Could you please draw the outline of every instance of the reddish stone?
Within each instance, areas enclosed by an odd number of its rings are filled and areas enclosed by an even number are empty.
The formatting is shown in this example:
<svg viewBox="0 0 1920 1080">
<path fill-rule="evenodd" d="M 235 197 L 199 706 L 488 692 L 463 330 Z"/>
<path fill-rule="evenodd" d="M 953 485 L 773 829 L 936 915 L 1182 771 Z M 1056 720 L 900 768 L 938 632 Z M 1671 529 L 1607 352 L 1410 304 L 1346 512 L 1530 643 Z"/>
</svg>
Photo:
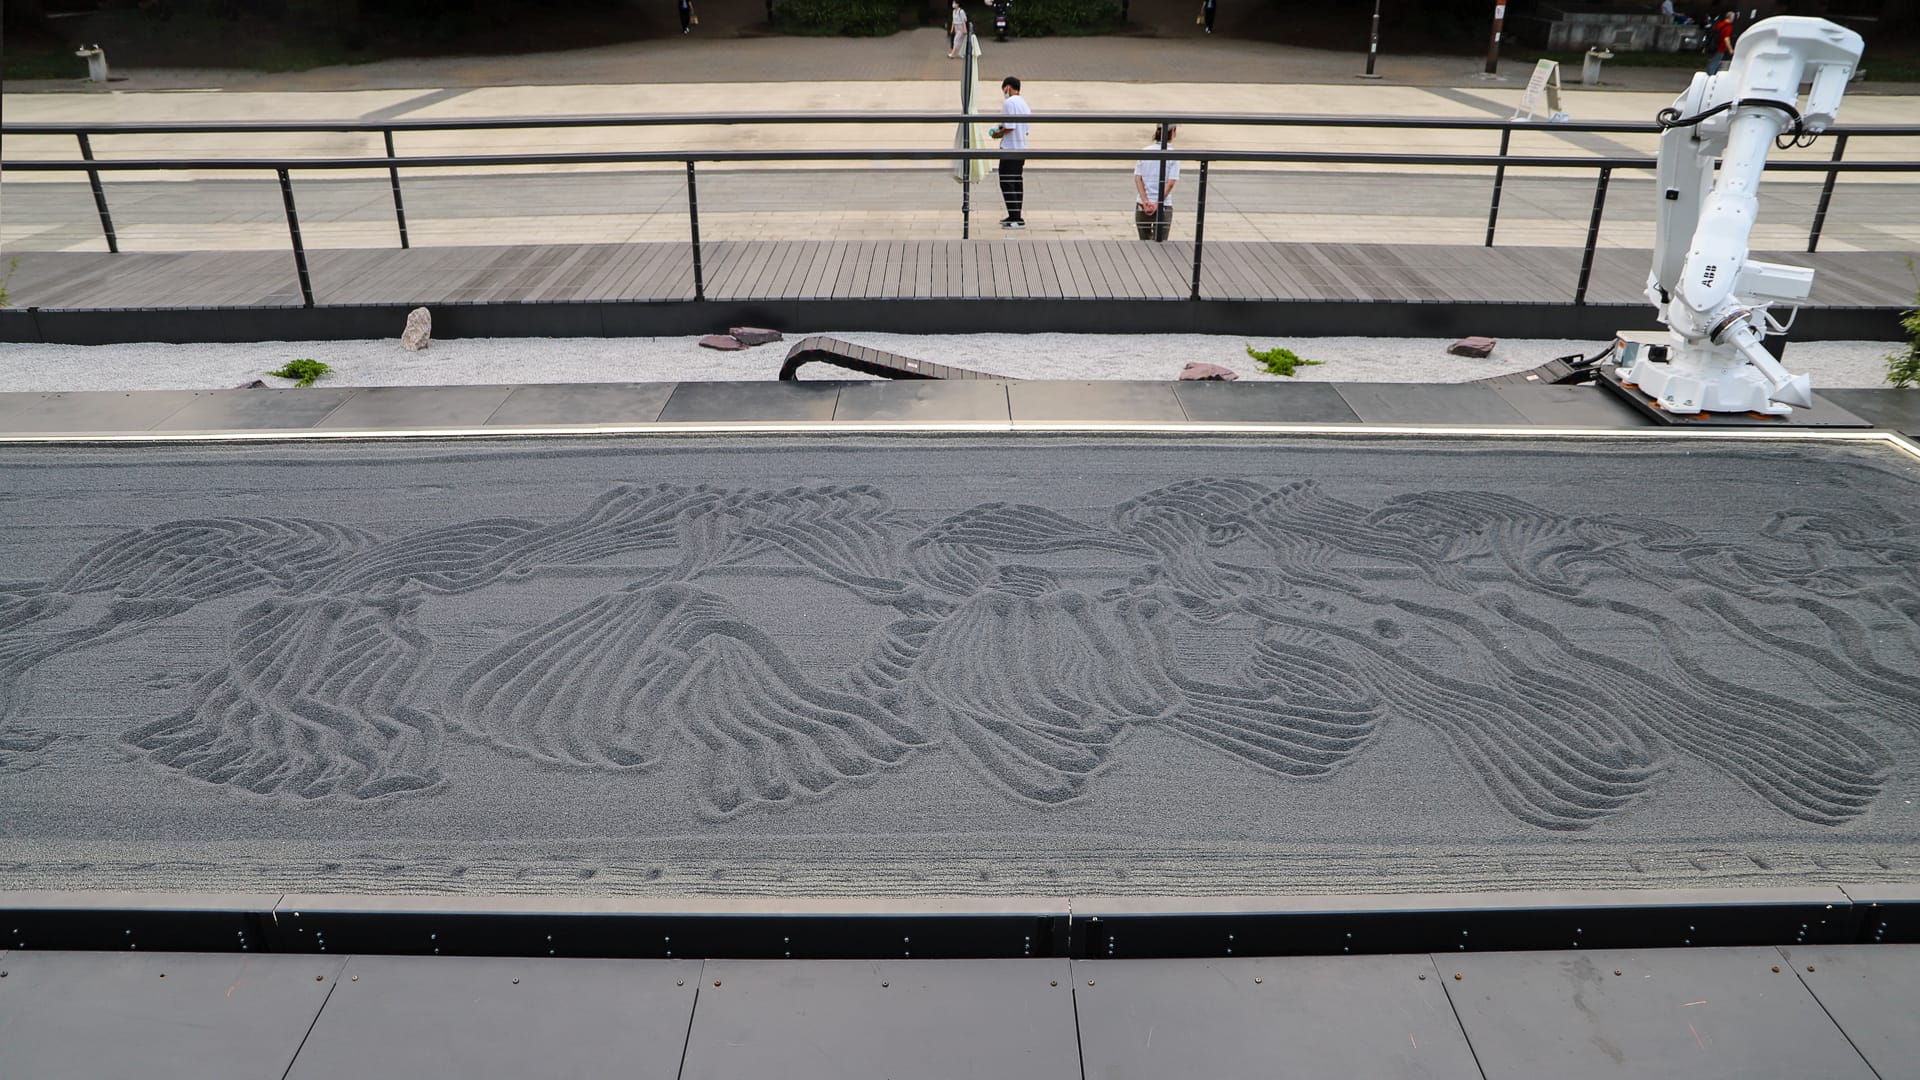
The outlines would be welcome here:
<svg viewBox="0 0 1920 1080">
<path fill-rule="evenodd" d="M 782 335 L 778 330 L 750 327 L 734 327 L 729 329 L 729 334 L 746 346 L 757 346 L 784 340 Z"/>
<path fill-rule="evenodd" d="M 1183 381 L 1237 381 L 1237 374 L 1231 370 L 1221 366 L 1208 363 L 1188 362 L 1178 377 Z"/>
<path fill-rule="evenodd" d="M 729 335 L 710 335 L 701 338 L 698 343 L 700 346 L 723 351 L 738 351 L 746 346 L 738 339 Z"/>
<path fill-rule="evenodd" d="M 1470 336 L 1457 341 L 1446 350 L 1450 354 L 1473 357 L 1486 357 L 1490 355 L 1497 343 L 1496 339 L 1474 336 Z"/>
</svg>

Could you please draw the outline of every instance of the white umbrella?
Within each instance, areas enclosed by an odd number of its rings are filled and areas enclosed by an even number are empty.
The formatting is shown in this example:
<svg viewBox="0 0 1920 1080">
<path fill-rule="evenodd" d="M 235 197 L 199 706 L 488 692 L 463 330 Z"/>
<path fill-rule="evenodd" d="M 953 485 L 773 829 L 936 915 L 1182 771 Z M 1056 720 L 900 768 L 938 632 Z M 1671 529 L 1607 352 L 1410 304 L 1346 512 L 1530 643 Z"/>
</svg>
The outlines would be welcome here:
<svg viewBox="0 0 1920 1080">
<path fill-rule="evenodd" d="M 980 52 L 977 37 L 969 31 L 964 47 L 961 87 L 961 112 L 968 114 L 976 113 L 976 95 Z M 978 184 L 986 182 L 991 162 L 984 159 L 955 159 L 952 175 L 956 182 Z M 991 141 L 986 135 L 986 125 L 964 122 L 958 126 L 953 147 L 961 150 L 986 148 Z"/>
</svg>

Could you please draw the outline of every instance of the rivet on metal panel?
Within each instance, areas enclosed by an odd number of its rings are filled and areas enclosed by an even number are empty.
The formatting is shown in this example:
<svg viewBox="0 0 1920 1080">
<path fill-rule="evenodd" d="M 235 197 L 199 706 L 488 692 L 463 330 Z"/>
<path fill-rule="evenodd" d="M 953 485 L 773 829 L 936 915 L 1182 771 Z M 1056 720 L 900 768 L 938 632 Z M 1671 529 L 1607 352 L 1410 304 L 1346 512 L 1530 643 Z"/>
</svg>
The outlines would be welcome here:
<svg viewBox="0 0 1920 1080">
<path fill-rule="evenodd" d="M 684 980 L 676 980 L 676 987 L 684 987 Z"/>
<path fill-rule="evenodd" d="M 1256 985 L 1263 983 L 1263 978 L 1259 977 L 1255 977 L 1253 981 L 1254 981 Z"/>
<path fill-rule="evenodd" d="M 1812 965 L 1808 965 L 1806 969 L 1809 972 L 1814 972 L 1816 968 Z"/>
<path fill-rule="evenodd" d="M 1095 980 L 1090 979 L 1088 982 L 1088 986 L 1091 987 L 1095 985 Z"/>
<path fill-rule="evenodd" d="M 519 985 L 521 980 L 519 978 L 515 978 L 511 980 L 513 985 Z"/>
<path fill-rule="evenodd" d="M 1622 969 L 1614 969 L 1613 974 L 1618 977 L 1622 975 Z"/>
<path fill-rule="evenodd" d="M 1058 987 L 1058 980 L 1050 980 L 1049 987 Z M 5 973 L 0 973 L 1 974 Z"/>
<path fill-rule="evenodd" d="M 1453 976 L 1456 981 L 1460 981 L 1463 980 L 1463 974 L 1458 972 Z"/>
<path fill-rule="evenodd" d="M 359 975 L 351 975 L 351 981 L 355 982 L 359 981 L 360 977 Z"/>
<path fill-rule="evenodd" d="M 1782 970 L 1778 965 L 1774 965 L 1771 969 L 1773 973 L 1778 973 Z"/>
<path fill-rule="evenodd" d="M 1427 977 L 1423 974 L 1419 974 L 1417 978 L 1421 981 L 1425 981 Z"/>
<path fill-rule="evenodd" d="M 890 981 L 883 980 L 880 985 L 884 988 L 890 987 Z"/>
<path fill-rule="evenodd" d="M 164 979 L 167 975 L 163 972 L 158 974 L 158 978 Z"/>
<path fill-rule="evenodd" d="M 315 981 L 318 982 L 324 981 L 325 977 L 324 975 L 315 975 Z"/>
<path fill-rule="evenodd" d="M 716 979 L 713 983 L 714 986 L 717 987 L 721 986 L 721 980 Z"/>
</svg>

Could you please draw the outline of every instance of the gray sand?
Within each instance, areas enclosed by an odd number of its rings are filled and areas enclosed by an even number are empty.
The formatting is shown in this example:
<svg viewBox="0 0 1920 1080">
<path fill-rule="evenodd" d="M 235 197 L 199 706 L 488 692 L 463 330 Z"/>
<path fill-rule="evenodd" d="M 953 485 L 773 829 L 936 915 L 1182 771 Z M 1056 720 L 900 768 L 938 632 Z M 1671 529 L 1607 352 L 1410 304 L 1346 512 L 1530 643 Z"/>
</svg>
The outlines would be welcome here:
<svg viewBox="0 0 1920 1080">
<path fill-rule="evenodd" d="M 407 353 L 392 340 L 234 344 L 63 346 L 10 344 L 0 347 L 0 391 L 222 389 L 260 379 L 277 386 L 291 382 L 264 376 L 297 357 L 320 359 L 335 369 L 321 385 L 356 386 L 761 380 L 774 378 L 792 342 L 805 334 L 789 332 L 788 341 L 731 354 L 698 347 L 696 338 L 570 339 L 440 339 L 424 352 Z M 1173 379 L 1189 360 L 1219 364 L 1250 380 L 1272 379 L 1244 352 L 1249 342 L 1261 350 L 1283 345 L 1321 365 L 1297 368 L 1298 381 L 1453 383 L 1524 370 L 1572 353 L 1591 355 L 1606 341 L 1503 339 L 1488 359 L 1464 358 L 1444 352 L 1453 339 L 1352 338 L 1249 338 L 1227 335 L 992 334 L 929 336 L 827 330 L 818 332 L 912 357 L 1025 379 Z M 1811 374 L 1816 389 L 1883 386 L 1889 342 L 1794 342 L 1786 353 L 1791 369 Z M 858 378 L 849 372 L 814 364 L 801 372 L 806 379 Z"/>
<path fill-rule="evenodd" d="M 0 452 L 0 887 L 649 894 L 1234 893 L 1920 880 L 1920 697 L 1911 674 L 1920 664 L 1920 468 L 1891 450 L 1867 446 L 1395 440 L 1031 438 L 604 440 Z"/>
</svg>

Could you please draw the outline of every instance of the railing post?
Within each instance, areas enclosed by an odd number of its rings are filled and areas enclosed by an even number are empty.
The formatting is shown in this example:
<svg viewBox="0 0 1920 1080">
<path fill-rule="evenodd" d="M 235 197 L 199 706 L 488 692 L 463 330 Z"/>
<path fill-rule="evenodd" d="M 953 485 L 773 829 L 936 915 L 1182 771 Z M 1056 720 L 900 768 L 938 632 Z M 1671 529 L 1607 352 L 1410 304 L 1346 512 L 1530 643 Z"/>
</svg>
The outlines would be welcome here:
<svg viewBox="0 0 1920 1080">
<path fill-rule="evenodd" d="M 315 306 L 307 262 L 288 170 L 281 168 L 276 170 L 283 198 L 304 306 L 310 308 Z"/>
<path fill-rule="evenodd" d="M 1838 170 L 1830 169 L 1827 173 L 1817 206 L 1806 251 L 1813 254 L 1816 250 L 1838 174 Z M 1841 133 L 1836 136 L 1834 149 L 1830 161 L 1836 163 L 1841 161 L 1848 139 L 1848 134 Z"/>
<path fill-rule="evenodd" d="M 1149 224 L 1149 236 L 1152 242 L 1162 242 L 1167 239 L 1171 231 L 1172 209 L 1156 202 L 1156 212 Z M 1158 137 L 1159 149 L 1163 154 L 1167 152 L 1171 135 L 1169 121 L 1159 121 L 1156 126 L 1156 133 Z M 1168 160 L 1163 157 L 1158 164 L 1158 185 L 1155 190 L 1156 198 L 1163 198 L 1166 190 L 1166 179 L 1168 168 Z M 1166 224 L 1163 229 L 1161 214 L 1164 210 L 1166 217 Z"/>
<path fill-rule="evenodd" d="M 1204 223 L 1208 182 L 1209 162 L 1203 158 L 1200 162 L 1200 175 L 1197 197 L 1192 277 L 1191 282 L 1190 300 L 1199 300 L 1200 290 L 1204 233 Z"/>
<path fill-rule="evenodd" d="M 1575 306 L 1584 304 L 1589 282 L 1605 200 L 1612 167 L 1602 167 L 1600 171 L 1574 300 Z"/>
<path fill-rule="evenodd" d="M 110 253 L 119 253 L 117 238 L 102 185 L 97 170 L 87 169 L 87 175 Z M 94 158 L 90 145 L 89 137 L 85 132 L 77 134 L 80 151 L 84 160 L 93 162 Z"/>
<path fill-rule="evenodd" d="M 1504 160 L 1508 155 L 1512 130 L 1510 126 L 1502 129 L 1501 143 L 1499 153 L 1503 163 L 1497 166 L 1492 192 L 1486 237 L 1484 246 L 1490 247 L 1494 245 L 1495 231 L 1501 200 L 1505 169 Z"/>
<path fill-rule="evenodd" d="M 695 166 L 694 161 L 688 160 L 686 164 L 694 283 L 696 300 L 705 300 L 701 241 L 699 230 Z"/>
<path fill-rule="evenodd" d="M 410 248 L 408 229 L 397 167 L 389 167 L 390 183 L 398 228 L 401 249 Z M 392 129 L 384 129 L 383 134 L 387 158 L 391 160 L 396 158 L 395 147 Z"/>
</svg>

